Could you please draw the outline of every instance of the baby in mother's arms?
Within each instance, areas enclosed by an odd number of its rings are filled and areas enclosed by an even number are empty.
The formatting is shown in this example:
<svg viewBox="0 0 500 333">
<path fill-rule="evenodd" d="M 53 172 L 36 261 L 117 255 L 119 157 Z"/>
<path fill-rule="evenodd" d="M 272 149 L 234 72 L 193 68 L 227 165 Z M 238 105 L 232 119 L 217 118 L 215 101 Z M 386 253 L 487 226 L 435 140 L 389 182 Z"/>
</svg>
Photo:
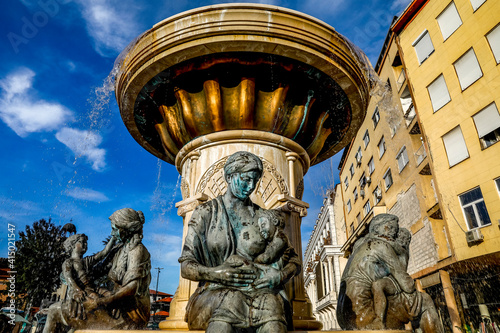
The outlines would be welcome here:
<svg viewBox="0 0 500 333">
<path fill-rule="evenodd" d="M 254 290 L 258 287 L 269 287 L 261 283 L 260 279 L 269 268 L 263 265 L 268 265 L 276 269 L 281 270 L 284 266 L 284 264 L 282 256 L 286 250 L 290 248 L 288 237 L 284 233 L 285 219 L 282 213 L 276 210 L 259 210 L 260 215 L 256 225 L 249 223 L 244 223 L 237 239 L 238 246 L 237 253 L 229 257 L 226 262 L 232 266 L 237 267 L 246 265 L 255 268 L 257 274 L 257 278 L 252 285 L 245 287 L 240 287 L 237 289 Z"/>
</svg>

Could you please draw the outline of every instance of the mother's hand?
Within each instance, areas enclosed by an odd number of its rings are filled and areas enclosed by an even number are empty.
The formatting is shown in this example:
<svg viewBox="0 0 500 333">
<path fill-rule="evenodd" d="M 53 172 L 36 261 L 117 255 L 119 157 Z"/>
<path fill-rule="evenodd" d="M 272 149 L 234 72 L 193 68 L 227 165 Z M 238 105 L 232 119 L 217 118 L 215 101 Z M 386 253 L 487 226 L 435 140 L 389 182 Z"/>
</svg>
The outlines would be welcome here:
<svg viewBox="0 0 500 333">
<path fill-rule="evenodd" d="M 225 262 L 225 263 L 219 266 L 212 268 L 210 273 L 212 281 L 222 284 L 226 286 L 235 287 L 246 287 L 253 283 L 256 278 L 256 273 L 253 267 L 242 264 L 238 264 Z"/>
</svg>

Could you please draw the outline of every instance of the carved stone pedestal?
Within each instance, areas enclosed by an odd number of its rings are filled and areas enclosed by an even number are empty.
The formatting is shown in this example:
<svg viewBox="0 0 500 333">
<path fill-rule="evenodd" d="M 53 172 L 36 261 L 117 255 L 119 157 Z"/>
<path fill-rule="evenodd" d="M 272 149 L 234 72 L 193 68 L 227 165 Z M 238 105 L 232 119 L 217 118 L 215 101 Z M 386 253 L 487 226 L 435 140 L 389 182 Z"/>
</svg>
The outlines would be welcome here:
<svg viewBox="0 0 500 333">
<path fill-rule="evenodd" d="M 178 215 L 182 216 L 184 222 L 183 239 L 187 231 L 187 224 L 196 206 L 225 192 L 227 184 L 224 179 L 223 168 L 228 156 L 240 150 L 248 151 L 260 157 L 264 167 L 264 173 L 254 193 L 251 197 L 252 201 L 266 209 L 279 208 L 288 216 L 285 231 L 297 253 L 302 254 L 300 225 L 302 217 L 306 216 L 309 205 L 300 200 L 303 192 L 303 177 L 309 167 L 309 157 L 302 147 L 291 140 L 275 134 L 250 130 L 236 130 L 209 134 L 194 140 L 181 149 L 176 159 L 176 165 L 182 176 L 181 189 L 184 200 L 176 204 Z M 305 293 L 302 273 L 287 283 L 286 289 L 292 305 L 295 329 L 321 329 L 322 324 L 314 319 L 310 302 Z M 188 329 L 184 318 L 187 301 L 196 288 L 197 283 L 180 278 L 179 286 L 174 296 L 170 309 L 171 317 L 160 323 L 160 330 Z"/>
</svg>

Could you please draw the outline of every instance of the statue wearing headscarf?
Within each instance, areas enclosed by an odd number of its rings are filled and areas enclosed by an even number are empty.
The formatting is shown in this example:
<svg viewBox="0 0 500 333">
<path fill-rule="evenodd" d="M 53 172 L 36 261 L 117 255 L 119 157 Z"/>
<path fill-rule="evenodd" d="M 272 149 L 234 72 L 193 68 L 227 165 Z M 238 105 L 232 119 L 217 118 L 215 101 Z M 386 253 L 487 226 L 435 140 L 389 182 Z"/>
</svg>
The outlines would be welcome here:
<svg viewBox="0 0 500 333">
<path fill-rule="evenodd" d="M 275 333 L 286 332 L 290 320 L 285 312 L 286 300 L 282 291 L 285 283 L 300 271 L 300 260 L 290 244 L 286 243 L 278 259 L 280 265 L 260 265 L 258 270 L 250 255 L 243 260 L 234 260 L 236 254 L 253 253 L 248 247 L 254 245 L 257 250 L 263 249 L 258 234 L 253 242 L 247 242 L 256 233 L 249 229 L 259 230 L 259 218 L 265 216 L 263 209 L 253 203 L 249 198 L 263 173 L 262 161 L 256 156 L 247 152 L 237 152 L 229 157 L 224 167 L 224 173 L 228 188 L 226 193 L 196 208 L 190 220 L 180 261 L 182 277 L 199 282 L 199 286 L 189 300 L 187 307 L 186 320 L 191 330 L 205 330 L 209 333 L 234 332 L 236 328 L 253 328 L 262 333 L 271 332 Z"/>
</svg>

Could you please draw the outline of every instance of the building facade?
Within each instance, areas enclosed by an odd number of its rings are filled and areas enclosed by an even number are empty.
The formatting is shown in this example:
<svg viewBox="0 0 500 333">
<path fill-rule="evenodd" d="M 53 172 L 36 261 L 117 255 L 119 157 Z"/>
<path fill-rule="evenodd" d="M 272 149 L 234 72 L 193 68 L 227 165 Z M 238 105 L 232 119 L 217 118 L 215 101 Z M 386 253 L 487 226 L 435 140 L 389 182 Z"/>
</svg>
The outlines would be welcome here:
<svg viewBox="0 0 500 333">
<path fill-rule="evenodd" d="M 323 329 L 328 330 L 340 329 L 336 317 L 336 309 L 337 301 L 340 285 L 340 280 L 346 261 L 340 249 L 345 240 L 345 224 L 343 220 L 343 203 L 339 191 L 340 185 L 337 185 L 335 191 L 329 191 L 325 199 L 306 249 L 304 257 L 304 278 L 306 291 L 311 301 L 313 309 L 313 313 L 317 320 L 323 323 Z"/>
<path fill-rule="evenodd" d="M 389 31 L 375 68 L 380 80 L 378 89 L 379 93 L 372 97 L 365 120 L 357 136 L 345 151 L 339 166 L 348 238 L 342 249 L 348 256 L 356 240 L 368 233 L 369 224 L 374 215 L 381 213 L 391 213 L 399 217 L 401 227 L 405 227 L 412 232 L 411 254 L 408 270 L 410 275 L 431 268 L 439 261 L 451 255 L 445 224 L 442 218 L 440 204 L 435 189 L 435 182 L 430 166 L 428 153 L 416 114 L 401 57 L 395 42 L 395 35 Z"/>
<path fill-rule="evenodd" d="M 421 130 L 430 153 L 429 166 L 435 181 L 435 187 L 449 242 L 451 255 L 441 259 L 431 267 L 413 275 L 420 279 L 422 287 L 449 311 L 442 311 L 448 331 L 460 332 L 459 326 L 465 330 L 477 329 L 482 321 L 500 323 L 499 303 L 500 221 L 500 143 L 500 85 L 500 2 L 493 0 L 436 0 L 424 1 L 416 0 L 411 3 L 393 26 L 405 70 L 409 83 L 409 91 L 418 115 Z"/>
</svg>

